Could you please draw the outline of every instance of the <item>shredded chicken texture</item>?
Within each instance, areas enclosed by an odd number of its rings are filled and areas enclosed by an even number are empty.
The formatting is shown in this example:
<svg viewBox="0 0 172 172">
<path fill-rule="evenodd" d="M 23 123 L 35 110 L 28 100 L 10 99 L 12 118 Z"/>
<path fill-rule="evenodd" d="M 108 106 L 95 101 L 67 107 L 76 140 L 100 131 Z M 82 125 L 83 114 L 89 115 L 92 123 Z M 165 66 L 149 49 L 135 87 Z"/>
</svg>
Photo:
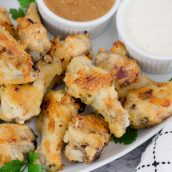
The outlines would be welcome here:
<svg viewBox="0 0 172 172">
<path fill-rule="evenodd" d="M 36 66 L 39 71 L 39 75 L 36 81 L 30 84 L 16 85 L 6 86 L 2 86 L 0 90 L 0 97 L 1 101 L 0 108 L 0 119 L 4 120 L 5 121 L 14 121 L 18 123 L 22 124 L 27 120 L 35 116 L 39 115 L 40 111 L 40 106 L 42 102 L 44 96 L 47 90 L 50 86 L 53 81 L 53 80 L 56 75 L 60 75 L 62 71 L 60 62 L 52 60 L 53 59 L 49 56 L 45 56 L 43 60 L 39 61 Z"/>
<path fill-rule="evenodd" d="M 6 8 L 2 7 L 0 7 L 0 26 L 4 27 L 6 31 L 7 31 L 13 36 L 15 36 L 15 28 L 10 18 L 10 16 Z"/>
<path fill-rule="evenodd" d="M 126 128 L 129 124 L 128 115 L 128 111 L 124 110 L 121 104 L 118 100 L 117 92 L 115 90 L 114 86 L 113 79 L 109 73 L 100 68 L 93 66 L 90 59 L 85 56 L 79 56 L 74 58 L 73 59 L 67 69 L 66 75 L 64 80 L 66 84 L 66 89 L 68 93 L 72 96 L 76 98 L 80 98 L 82 102 L 83 102 L 88 105 L 91 105 L 98 113 L 102 114 L 106 121 L 108 122 L 111 133 L 113 133 L 116 137 L 120 137 L 125 133 L 126 129 Z"/>
<path fill-rule="evenodd" d="M 154 83 L 150 85 L 134 90 L 132 90 L 128 93 L 125 105 L 124 106 L 126 110 L 128 110 L 129 114 L 129 118 L 131 122 L 131 126 L 135 128 L 144 128 L 151 127 L 161 122 L 166 118 L 172 115 L 172 91 L 171 93 L 172 87 L 172 82 L 169 82 L 165 83 Z"/>
<path fill-rule="evenodd" d="M 29 7 L 25 17 L 21 18 L 18 19 L 18 29 L 17 27 L 19 39 L 21 43 L 32 56 L 34 61 L 37 61 L 50 50 L 51 46 L 51 43 L 48 37 L 48 35 L 47 31 L 41 22 L 40 16 L 39 16 L 37 7 L 35 3 L 31 3 Z"/>
<path fill-rule="evenodd" d="M 64 41 L 59 38 L 61 37 L 57 37 L 54 41 L 50 54 L 56 59 L 60 60 L 62 64 L 63 70 L 63 72 L 65 72 L 68 65 L 73 57 L 79 56 L 82 55 L 89 55 L 91 59 L 92 53 L 92 45 L 91 41 L 88 36 L 87 34 L 77 34 L 75 35 L 71 35 L 67 36 L 65 40 Z"/>
<path fill-rule="evenodd" d="M 86 163 L 90 163 L 99 158 L 104 148 L 107 144 L 110 138 L 110 134 L 109 130 L 108 125 L 101 117 L 95 114 L 82 115 L 80 114 L 75 116 L 74 116 L 72 120 L 69 124 L 68 129 L 65 134 L 64 140 L 65 144 L 66 142 L 65 155 L 69 161 L 82 162 Z"/>
<path fill-rule="evenodd" d="M 26 154 L 35 149 L 35 145 L 34 144 L 35 140 L 35 136 L 34 135 L 28 126 L 24 125 L 14 124 L 5 123 L 7 124 L 0 124 L 0 166 L 2 166 L 7 163 L 13 160 L 24 160 Z"/>
<path fill-rule="evenodd" d="M 31 56 L 25 52 L 22 46 L 7 32 L 4 28 L 0 26 L 0 85 L 4 85 L 21 84 L 32 82 L 37 79 L 37 74 L 32 68 L 33 63 L 32 62 Z"/>
<path fill-rule="evenodd" d="M 141 70 L 136 61 L 132 59 L 127 56 L 127 52 L 125 46 L 119 41 L 115 43 L 114 44 L 110 52 L 103 49 L 100 50 L 96 57 L 96 66 L 100 67 L 105 70 L 111 74 L 115 82 L 115 87 L 118 92 L 119 96 L 121 99 L 125 99 L 127 92 L 131 89 L 135 89 L 148 85 L 152 83 L 152 81 L 143 74 Z"/>
<path fill-rule="evenodd" d="M 63 139 L 66 129 L 67 131 L 68 122 L 72 120 L 72 116 L 76 115 L 78 111 L 80 106 L 76 101 L 75 99 L 74 99 L 63 90 L 58 90 L 56 91 L 48 91 L 50 92 L 46 95 L 42 108 L 42 112 L 38 119 L 38 126 L 40 130 L 42 136 L 41 143 L 38 148 L 37 151 L 39 155 L 39 159 L 41 164 L 45 165 L 48 171 L 55 172 L 63 167 L 62 160 L 62 155 Z"/>
</svg>

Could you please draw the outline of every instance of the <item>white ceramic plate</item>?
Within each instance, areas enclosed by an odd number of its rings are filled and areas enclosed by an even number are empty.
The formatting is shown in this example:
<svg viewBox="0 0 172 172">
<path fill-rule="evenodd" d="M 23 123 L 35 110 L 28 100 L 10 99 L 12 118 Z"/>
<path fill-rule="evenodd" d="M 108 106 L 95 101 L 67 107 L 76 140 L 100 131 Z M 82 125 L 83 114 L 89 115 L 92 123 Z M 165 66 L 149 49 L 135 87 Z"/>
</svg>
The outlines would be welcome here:
<svg viewBox="0 0 172 172">
<path fill-rule="evenodd" d="M 126 154 L 134 149 L 140 145 L 153 136 L 159 131 L 162 129 L 162 128 L 164 124 L 165 126 L 166 122 L 165 120 L 164 122 L 157 126 L 153 128 L 149 129 L 145 129 L 139 130 L 137 140 L 132 144 L 127 146 L 123 145 L 115 144 L 112 142 L 106 147 L 102 154 L 101 158 L 93 163 L 88 165 L 77 163 L 78 164 L 73 163 L 69 163 L 64 157 L 64 166 L 65 164 L 64 172 L 88 172 L 104 165 Z M 98 49 L 102 47 L 108 49 L 112 46 L 112 44 L 117 38 L 115 22 L 115 17 L 114 17 L 111 23 L 111 24 L 103 34 L 99 37 L 97 39 L 93 40 L 94 51 L 95 53 L 99 50 Z M 17 8 L 18 6 L 17 0 L 0 0 L 0 5 L 9 8 Z M 156 75 L 146 74 L 148 75 L 153 79 L 157 81 L 165 81 L 170 80 L 168 79 L 172 77 L 172 72 L 171 74 L 161 75 Z M 33 128 L 34 128 L 34 119 L 33 121 L 28 124 Z"/>
</svg>

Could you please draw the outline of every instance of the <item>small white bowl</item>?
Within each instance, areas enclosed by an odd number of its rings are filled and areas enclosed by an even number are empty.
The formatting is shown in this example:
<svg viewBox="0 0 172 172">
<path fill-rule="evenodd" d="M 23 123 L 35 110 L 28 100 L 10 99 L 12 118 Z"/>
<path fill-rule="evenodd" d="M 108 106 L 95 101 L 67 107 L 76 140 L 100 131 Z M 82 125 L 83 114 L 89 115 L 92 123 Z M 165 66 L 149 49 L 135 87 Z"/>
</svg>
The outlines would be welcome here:
<svg viewBox="0 0 172 172">
<path fill-rule="evenodd" d="M 158 74 L 162 74 L 172 72 L 172 57 L 158 56 L 150 54 L 138 48 L 136 44 L 135 46 L 132 41 L 128 38 L 124 28 L 125 27 L 123 24 L 124 17 L 124 13 L 128 4 L 133 0 L 123 0 L 118 10 L 116 17 L 116 21 L 118 34 L 119 40 L 123 42 L 125 45 L 128 51 L 130 56 L 134 59 L 137 60 L 143 71 L 150 73 Z"/>
<path fill-rule="evenodd" d="M 113 6 L 109 12 L 108 12 L 103 16 L 95 20 L 90 21 L 86 22 L 78 22 L 67 20 L 63 18 L 58 16 L 51 11 L 46 5 L 43 0 L 37 0 L 39 11 L 45 23 L 45 24 L 49 31 L 55 35 L 60 35 L 64 36 L 68 34 L 82 33 L 83 32 L 87 31 L 92 39 L 93 38 L 94 38 L 104 31 L 110 22 L 112 17 L 115 13 L 121 1 L 122 0 L 116 0 Z"/>
</svg>

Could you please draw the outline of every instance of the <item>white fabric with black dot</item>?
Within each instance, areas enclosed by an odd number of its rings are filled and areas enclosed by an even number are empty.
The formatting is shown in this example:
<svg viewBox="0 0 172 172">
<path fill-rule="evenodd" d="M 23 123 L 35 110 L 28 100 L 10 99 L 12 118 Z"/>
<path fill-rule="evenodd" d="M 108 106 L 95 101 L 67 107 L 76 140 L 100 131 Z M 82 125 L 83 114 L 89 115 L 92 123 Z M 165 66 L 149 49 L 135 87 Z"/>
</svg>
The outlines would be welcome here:
<svg viewBox="0 0 172 172">
<path fill-rule="evenodd" d="M 150 144 L 142 155 L 141 161 L 137 168 L 136 168 L 135 172 L 172 172 L 172 118 L 170 118 L 168 122 L 167 122 L 162 130 L 155 136 Z"/>
</svg>

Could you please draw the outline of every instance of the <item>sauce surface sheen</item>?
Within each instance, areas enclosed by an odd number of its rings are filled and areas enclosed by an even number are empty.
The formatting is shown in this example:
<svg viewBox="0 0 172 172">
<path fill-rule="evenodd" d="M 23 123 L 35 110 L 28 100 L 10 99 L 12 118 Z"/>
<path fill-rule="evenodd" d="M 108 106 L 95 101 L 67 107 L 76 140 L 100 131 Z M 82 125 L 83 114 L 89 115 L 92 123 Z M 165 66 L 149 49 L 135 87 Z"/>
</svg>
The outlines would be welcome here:
<svg viewBox="0 0 172 172">
<path fill-rule="evenodd" d="M 115 0 L 44 0 L 45 3 L 49 9 L 57 15 L 68 20 L 82 22 L 94 20 L 106 14 L 112 7 L 115 2 Z"/>
<path fill-rule="evenodd" d="M 135 45 L 142 50 L 153 55 L 164 56 L 172 56 L 172 0 L 131 0 L 128 4 L 125 10 L 124 15 L 123 24 L 125 31 L 127 37 L 129 38 L 133 45 Z"/>
</svg>

